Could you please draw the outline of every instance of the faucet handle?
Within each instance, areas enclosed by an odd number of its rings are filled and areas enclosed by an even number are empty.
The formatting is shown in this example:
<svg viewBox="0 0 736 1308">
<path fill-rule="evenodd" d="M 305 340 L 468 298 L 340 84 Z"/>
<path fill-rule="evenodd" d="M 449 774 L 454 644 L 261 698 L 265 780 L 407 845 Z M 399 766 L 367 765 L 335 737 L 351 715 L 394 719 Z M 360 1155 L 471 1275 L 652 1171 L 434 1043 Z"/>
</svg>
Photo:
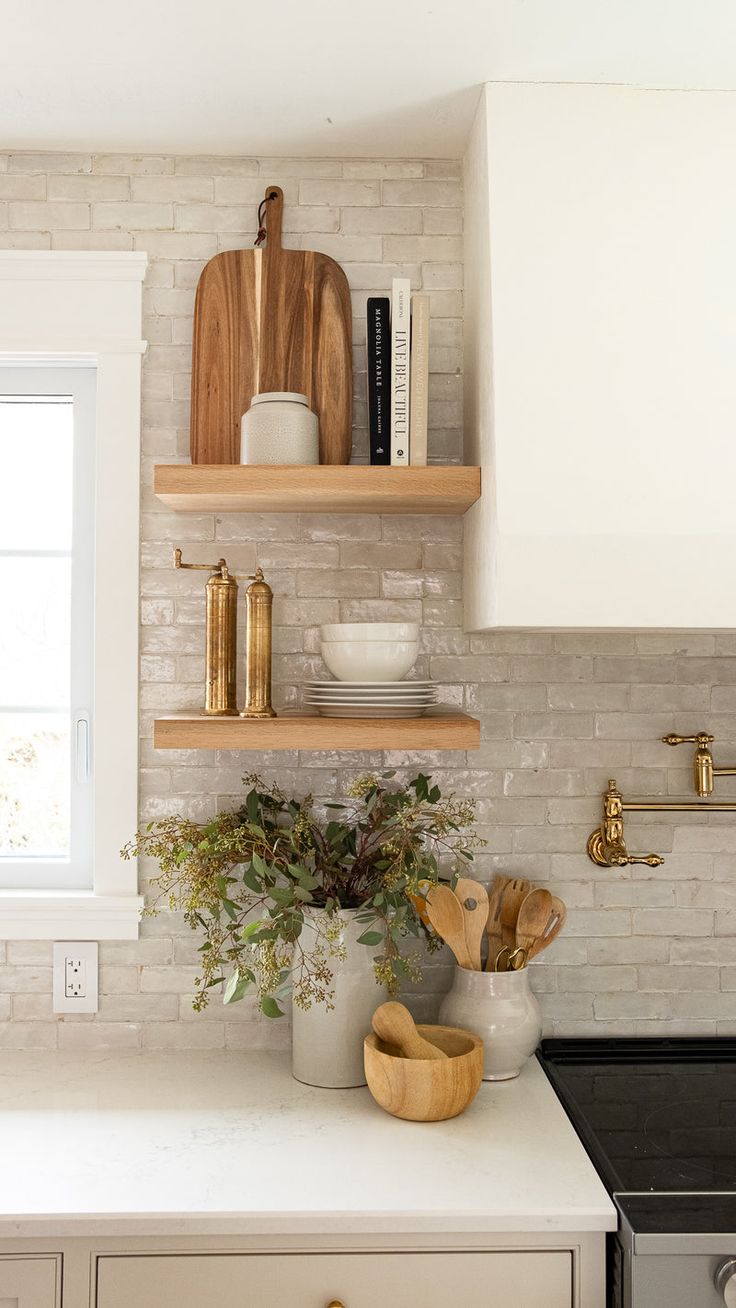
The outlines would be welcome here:
<svg viewBox="0 0 736 1308">
<path fill-rule="evenodd" d="M 665 862 L 664 857 L 651 853 L 649 854 L 627 854 L 622 861 L 623 865 L 642 864 L 651 867 L 659 867 Z"/>
</svg>

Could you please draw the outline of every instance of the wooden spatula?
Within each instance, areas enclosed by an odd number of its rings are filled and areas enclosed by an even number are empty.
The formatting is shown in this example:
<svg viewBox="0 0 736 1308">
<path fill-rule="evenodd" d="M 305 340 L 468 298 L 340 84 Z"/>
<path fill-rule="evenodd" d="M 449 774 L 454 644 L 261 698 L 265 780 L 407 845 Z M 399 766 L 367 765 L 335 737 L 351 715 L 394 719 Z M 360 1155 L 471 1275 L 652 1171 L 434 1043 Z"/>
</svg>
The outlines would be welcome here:
<svg viewBox="0 0 736 1308">
<path fill-rule="evenodd" d="M 420 1035 L 409 1011 L 403 1004 L 389 1001 L 383 1004 L 375 1011 L 372 1020 L 372 1026 L 375 1033 L 382 1041 L 395 1047 L 403 1057 L 411 1059 L 447 1059 L 447 1054 Z"/>
<path fill-rule="evenodd" d="M 493 879 L 489 894 L 489 910 L 486 928 L 486 932 L 488 940 L 488 954 L 485 971 L 493 971 L 496 957 L 504 944 L 500 918 L 502 897 L 507 886 L 514 880 L 525 886 L 527 894 L 531 887 L 529 882 L 524 879 L 517 879 L 501 874 L 496 874 Z"/>
<path fill-rule="evenodd" d="M 467 970 L 473 970 L 473 965 L 466 941 L 463 909 L 458 898 L 447 885 L 434 885 L 427 894 L 427 914 L 432 927 L 451 949 L 459 965 Z"/>
<path fill-rule="evenodd" d="M 528 959 L 532 951 L 544 933 L 549 923 L 553 910 L 553 897 L 545 888 L 537 888 L 530 892 L 523 901 L 520 908 L 516 925 L 515 938 L 516 946 L 525 950 Z"/>
<path fill-rule="evenodd" d="M 502 942 L 511 949 L 515 949 L 515 932 L 520 909 L 524 900 L 529 893 L 531 888 L 529 880 L 522 878 L 512 878 L 505 887 L 501 897 L 500 918 Z"/>
<path fill-rule="evenodd" d="M 473 969 L 478 971 L 482 970 L 481 955 L 481 944 L 486 927 L 488 916 L 488 895 L 484 887 L 478 882 L 470 878 L 459 878 L 456 884 L 454 892 L 460 903 L 463 911 L 465 938 Z"/>
<path fill-rule="evenodd" d="M 548 947 L 561 931 L 565 923 L 567 914 L 565 902 L 553 894 L 551 913 L 543 932 L 529 951 L 527 959 L 532 959 Z"/>
</svg>

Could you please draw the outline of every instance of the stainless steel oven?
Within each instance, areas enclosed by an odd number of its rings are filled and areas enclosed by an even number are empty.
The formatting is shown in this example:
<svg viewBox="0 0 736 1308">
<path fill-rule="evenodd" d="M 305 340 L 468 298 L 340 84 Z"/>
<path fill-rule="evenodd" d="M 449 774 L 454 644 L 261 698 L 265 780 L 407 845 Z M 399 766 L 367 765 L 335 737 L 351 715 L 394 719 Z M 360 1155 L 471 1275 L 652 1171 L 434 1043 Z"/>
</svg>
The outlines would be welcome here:
<svg viewBox="0 0 736 1308">
<path fill-rule="evenodd" d="M 619 1232 L 609 1237 L 607 1308 L 723 1308 L 724 1303 L 736 1308 L 736 1039 L 599 1040 L 545 1040 L 538 1057 L 619 1211 Z"/>
</svg>

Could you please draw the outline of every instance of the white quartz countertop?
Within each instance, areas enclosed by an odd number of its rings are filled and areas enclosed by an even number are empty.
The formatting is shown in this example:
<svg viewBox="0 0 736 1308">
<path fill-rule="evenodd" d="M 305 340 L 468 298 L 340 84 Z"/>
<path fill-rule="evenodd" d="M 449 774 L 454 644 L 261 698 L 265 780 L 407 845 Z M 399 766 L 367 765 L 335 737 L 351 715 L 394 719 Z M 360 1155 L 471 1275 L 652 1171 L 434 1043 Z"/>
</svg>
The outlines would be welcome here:
<svg viewBox="0 0 736 1308">
<path fill-rule="evenodd" d="M 320 1090 L 293 1081 L 287 1054 L 79 1054 L 1 1053 L 0 1068 L 0 1236 L 199 1235 L 401 1234 L 405 1233 L 598 1231 L 616 1229 L 615 1210 L 539 1065 L 532 1059 L 517 1081 L 484 1085 L 464 1115 L 444 1123 L 418 1124 L 395 1120 L 377 1107 L 366 1089 Z"/>
</svg>

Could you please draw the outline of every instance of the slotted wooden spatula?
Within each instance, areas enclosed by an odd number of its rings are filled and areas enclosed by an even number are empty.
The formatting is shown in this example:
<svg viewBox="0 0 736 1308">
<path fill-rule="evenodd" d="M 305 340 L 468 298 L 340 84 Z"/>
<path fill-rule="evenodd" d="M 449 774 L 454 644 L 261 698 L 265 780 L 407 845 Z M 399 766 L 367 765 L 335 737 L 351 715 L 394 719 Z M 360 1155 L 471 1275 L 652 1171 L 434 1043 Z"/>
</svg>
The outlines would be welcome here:
<svg viewBox="0 0 736 1308">
<path fill-rule="evenodd" d="M 534 945 L 530 949 L 528 955 L 529 960 L 535 957 L 550 945 L 559 934 L 564 926 L 567 914 L 566 905 L 559 897 L 552 895 L 550 916 L 544 929 Z"/>
<path fill-rule="evenodd" d="M 198 283 L 194 312 L 190 449 L 193 464 L 236 464 L 240 462 L 240 422 L 254 394 L 266 392 L 295 392 L 304 394 L 320 422 L 320 464 L 345 464 L 350 461 L 352 438 L 352 309 L 346 274 L 334 260 L 319 252 L 282 249 L 283 191 L 276 185 L 265 188 L 266 248 L 233 250 L 218 254 L 206 264 Z"/>
</svg>

